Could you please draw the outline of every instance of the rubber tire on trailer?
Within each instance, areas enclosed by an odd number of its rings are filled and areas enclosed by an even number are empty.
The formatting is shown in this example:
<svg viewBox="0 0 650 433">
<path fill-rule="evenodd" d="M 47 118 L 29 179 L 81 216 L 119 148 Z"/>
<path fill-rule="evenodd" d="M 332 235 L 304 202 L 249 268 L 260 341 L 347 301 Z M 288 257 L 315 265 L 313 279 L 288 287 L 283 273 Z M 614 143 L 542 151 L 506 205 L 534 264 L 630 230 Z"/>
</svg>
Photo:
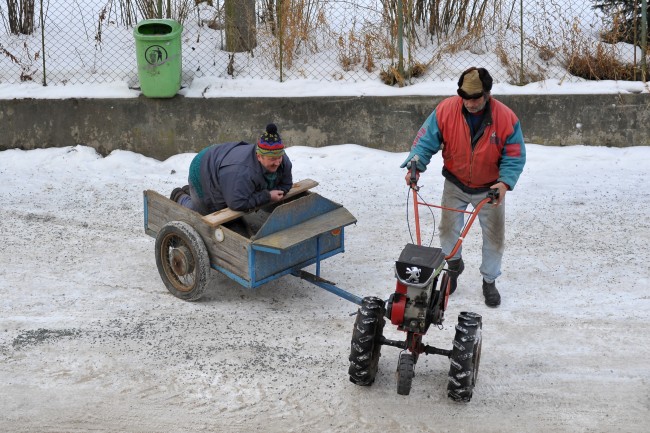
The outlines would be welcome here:
<svg viewBox="0 0 650 433">
<path fill-rule="evenodd" d="M 469 402 L 472 396 L 474 388 L 478 378 L 478 373 L 480 361 L 482 340 L 482 319 L 480 315 L 470 312 L 461 312 L 458 317 L 458 322 L 451 355 L 450 360 L 451 365 L 450 368 L 448 382 L 448 397 L 456 401 Z"/>
<path fill-rule="evenodd" d="M 210 262 L 207 250 L 201 237 L 189 224 L 178 221 L 172 221 L 165 225 L 156 236 L 155 247 L 156 262 L 159 273 L 167 289 L 176 297 L 188 301 L 194 301 L 200 299 L 206 289 L 210 274 Z"/>
<path fill-rule="evenodd" d="M 364 297 L 358 310 L 354 325 L 351 343 L 351 350 L 349 358 L 350 364 L 348 372 L 350 381 L 356 385 L 365 386 L 370 386 L 374 382 L 378 369 L 378 364 L 380 356 L 381 344 L 383 337 L 383 329 L 385 325 L 385 303 L 382 299 L 375 297 Z"/>
<path fill-rule="evenodd" d="M 412 384 L 412 380 L 415 374 L 414 371 L 415 361 L 414 356 L 410 353 L 401 353 L 399 359 L 396 373 L 397 383 L 397 393 L 400 395 L 409 395 Z"/>
</svg>

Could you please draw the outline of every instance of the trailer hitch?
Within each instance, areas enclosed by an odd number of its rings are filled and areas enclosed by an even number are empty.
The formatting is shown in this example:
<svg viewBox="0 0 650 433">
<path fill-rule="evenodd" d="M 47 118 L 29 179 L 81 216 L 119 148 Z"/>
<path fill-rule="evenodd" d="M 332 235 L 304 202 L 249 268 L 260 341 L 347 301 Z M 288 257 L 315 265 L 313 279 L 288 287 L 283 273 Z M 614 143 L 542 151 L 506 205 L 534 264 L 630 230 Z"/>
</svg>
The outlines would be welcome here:
<svg viewBox="0 0 650 433">
<path fill-rule="evenodd" d="M 291 272 L 293 275 L 318 286 L 338 296 L 356 304 L 361 305 L 363 300 L 362 298 L 337 286 L 332 282 L 303 270 L 295 270 Z"/>
</svg>

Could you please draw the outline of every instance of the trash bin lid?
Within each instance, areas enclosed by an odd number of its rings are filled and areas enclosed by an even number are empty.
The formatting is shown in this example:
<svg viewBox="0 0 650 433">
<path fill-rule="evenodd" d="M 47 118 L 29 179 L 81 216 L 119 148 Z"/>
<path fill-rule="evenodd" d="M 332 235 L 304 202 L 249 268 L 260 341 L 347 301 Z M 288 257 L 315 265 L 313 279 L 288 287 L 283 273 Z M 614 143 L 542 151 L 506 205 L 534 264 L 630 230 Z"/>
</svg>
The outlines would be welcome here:
<svg viewBox="0 0 650 433">
<path fill-rule="evenodd" d="M 145 35 L 165 35 L 170 33 L 173 31 L 172 27 L 168 24 L 164 23 L 147 23 L 139 26 L 138 29 L 139 33 Z"/>
<path fill-rule="evenodd" d="M 135 38 L 142 40 L 154 40 L 162 38 L 165 39 L 173 39 L 179 36 L 183 28 L 179 22 L 171 19 L 152 19 L 148 20 L 144 20 L 137 24 L 133 31 Z"/>
</svg>

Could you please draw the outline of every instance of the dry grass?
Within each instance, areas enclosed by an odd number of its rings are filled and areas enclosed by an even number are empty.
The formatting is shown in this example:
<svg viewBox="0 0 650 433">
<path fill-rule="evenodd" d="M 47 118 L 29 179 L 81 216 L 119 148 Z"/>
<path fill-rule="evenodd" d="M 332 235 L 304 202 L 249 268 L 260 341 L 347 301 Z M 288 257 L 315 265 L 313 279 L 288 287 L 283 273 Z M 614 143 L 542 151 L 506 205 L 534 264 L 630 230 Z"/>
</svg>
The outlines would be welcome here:
<svg viewBox="0 0 650 433">
<path fill-rule="evenodd" d="M 398 2 L 393 0 L 381 0 L 383 23 L 368 24 L 358 27 L 353 19 L 352 31 L 338 32 L 331 30 L 324 13 L 326 2 L 315 0 L 266 0 L 260 10 L 261 34 L 267 34 L 267 40 L 255 54 L 265 57 L 277 68 L 292 69 L 298 58 L 305 58 L 327 46 L 335 48 L 338 63 L 343 71 L 365 70 L 370 73 L 380 69 L 380 79 L 388 85 L 406 86 L 410 79 L 423 76 L 433 65 L 437 65 L 447 55 L 456 55 L 465 51 L 477 54 L 493 51 L 509 77 L 509 81 L 521 85 L 545 79 L 549 66 L 561 64 L 573 75 L 591 80 L 606 79 L 639 79 L 639 69 L 622 63 L 602 44 L 590 51 L 573 17 L 563 15 L 556 4 L 543 4 L 544 13 L 561 21 L 560 29 L 544 15 L 532 18 L 535 23 L 535 32 L 526 34 L 524 59 L 510 40 L 510 50 L 504 48 L 506 36 L 519 33 L 518 20 L 501 11 L 512 13 L 514 9 L 511 3 L 496 0 L 403 0 L 403 42 L 407 59 L 404 65 L 398 65 Z M 110 0 L 121 5 L 134 2 L 142 11 L 158 0 Z M 434 44 L 427 59 L 418 58 L 415 53 L 429 43 Z M 173 0 L 175 4 L 186 2 L 202 3 L 207 0 Z M 494 22 L 502 15 L 508 22 Z M 329 42 L 321 39 L 323 34 L 329 35 Z M 611 30 L 606 36 L 612 38 L 616 37 Z M 614 23 L 614 29 L 621 27 Z"/>
<path fill-rule="evenodd" d="M 346 35 L 339 35 L 337 39 L 337 53 L 338 61 L 344 71 L 349 71 L 354 70 L 357 66 L 361 66 L 364 70 L 370 73 L 376 71 L 378 59 L 384 58 L 394 50 L 386 35 L 382 30 L 370 25 L 367 25 L 362 27 L 358 35 L 354 30 L 350 30 Z M 353 25 L 352 28 L 357 27 Z"/>
<path fill-rule="evenodd" d="M 577 52 L 570 58 L 566 68 L 572 75 L 590 80 L 616 80 L 635 81 L 641 78 L 641 69 L 630 64 L 625 64 L 619 61 L 610 46 L 599 43 L 593 51 L 585 48 L 581 52 Z"/>
<path fill-rule="evenodd" d="M 366 34 L 364 37 L 364 55 L 365 53 L 364 69 L 368 72 L 373 72 L 376 68 L 374 57 L 373 53 L 376 42 L 376 37 L 370 34 Z"/>
<path fill-rule="evenodd" d="M 411 67 L 408 74 L 410 77 L 416 78 L 420 77 L 424 75 L 427 69 L 427 65 L 420 63 L 416 63 L 411 66 Z"/>
<path fill-rule="evenodd" d="M 277 49 L 276 54 L 282 58 L 283 67 L 291 68 L 297 56 L 306 53 L 318 51 L 318 40 L 317 33 L 322 30 L 327 32 L 327 24 L 322 8 L 318 1 L 312 0 L 287 0 L 279 2 L 275 5 L 275 15 L 267 16 L 267 24 L 277 41 L 273 45 Z"/>
<path fill-rule="evenodd" d="M 129 27 L 136 25 L 139 20 L 158 18 L 159 12 L 162 18 L 170 18 L 178 21 L 183 24 L 187 19 L 195 10 L 198 5 L 204 2 L 210 4 L 212 3 L 204 0 L 162 0 L 162 10 L 158 12 L 158 0 L 107 0 L 103 7 L 106 12 L 107 17 Z"/>
<path fill-rule="evenodd" d="M 400 73 L 396 67 L 391 66 L 385 69 L 380 72 L 380 78 L 383 83 L 390 86 L 398 85 L 399 87 L 403 87 L 406 83 L 404 76 Z"/>
<path fill-rule="evenodd" d="M 380 73 L 380 78 L 383 83 L 392 86 L 397 85 L 401 88 L 407 84 L 407 80 L 423 76 L 427 69 L 427 65 L 420 63 L 415 63 L 407 70 L 402 74 L 395 66 L 391 66 L 386 69 L 383 69 Z"/>
<path fill-rule="evenodd" d="M 340 20 L 352 26 L 333 30 L 328 22 L 333 2 L 322 0 L 266 0 L 258 3 L 256 25 L 259 47 L 248 54 L 264 58 L 269 68 L 307 75 L 301 68 L 318 53 L 333 52 L 340 67 L 336 73 L 341 77 L 350 75 L 340 71 L 380 73 L 380 78 L 389 85 L 408 85 L 411 79 L 423 76 L 429 71 L 442 75 L 450 69 L 443 63 L 447 57 L 455 56 L 454 63 L 466 53 L 497 56 L 498 64 L 484 64 L 489 68 L 505 70 L 510 82 L 520 84 L 543 80 L 552 68 L 565 67 L 572 75 L 589 79 L 640 79 L 638 68 L 623 64 L 603 45 L 597 48 L 585 42 L 594 35 L 582 35 L 575 21 L 581 18 L 564 13 L 563 6 L 568 0 L 538 2 L 540 13 L 525 17 L 524 30 L 520 28 L 517 3 L 501 0 L 404 0 L 381 0 L 377 11 L 359 9 L 359 17 L 347 16 Z M 142 16 L 149 18 L 157 15 L 158 0 L 106 0 L 106 5 L 97 22 L 95 37 L 99 45 L 109 22 L 120 21 L 133 24 Z M 215 9 L 212 19 L 204 23 L 212 29 L 224 28 L 223 1 L 201 0 L 163 0 L 163 16 L 170 15 L 181 22 L 194 14 L 198 5 Z M 602 33 L 609 41 L 622 40 L 616 32 L 621 26 L 614 16 L 613 29 Z M 398 33 L 403 34 L 404 60 L 398 57 Z M 398 28 L 398 4 L 403 4 L 401 33 Z M 362 17 L 372 16 L 376 21 L 360 23 Z M 518 39 L 523 32 L 525 39 L 521 52 Z M 233 58 L 230 57 L 229 73 L 233 73 Z M 354 4 L 354 0 L 339 3 Z M 476 58 L 468 56 L 468 63 Z"/>
<path fill-rule="evenodd" d="M 528 64 L 522 65 L 520 59 L 516 58 L 511 58 L 501 42 L 498 42 L 495 48 L 495 52 L 499 61 L 506 71 L 511 83 L 521 85 L 544 80 L 546 77 L 542 68 L 536 64 Z M 548 49 L 539 48 L 538 53 L 542 52 L 546 53 Z"/>
<path fill-rule="evenodd" d="M 22 42 L 22 53 L 18 54 L 11 53 L 0 43 L 0 55 L 7 57 L 12 63 L 19 65 L 21 69 L 20 80 L 22 82 L 33 81 L 38 69 L 38 65 L 36 64 L 41 58 L 40 50 L 30 54 L 29 46 L 27 42 Z"/>
<path fill-rule="evenodd" d="M 571 75 L 590 80 L 617 80 L 634 81 L 640 79 L 641 75 L 641 69 L 637 66 L 623 63 L 618 58 L 615 51 L 614 45 L 601 42 L 594 43 L 581 35 L 581 32 L 574 23 L 574 30 L 571 36 L 567 42 L 562 48 L 565 60 L 564 66 Z M 612 37 L 616 38 L 615 34 Z"/>
<path fill-rule="evenodd" d="M 344 71 L 352 71 L 361 61 L 361 54 L 362 44 L 360 40 L 355 36 L 353 31 L 350 31 L 346 38 L 339 36 L 337 44 L 338 52 L 338 61 Z"/>
</svg>

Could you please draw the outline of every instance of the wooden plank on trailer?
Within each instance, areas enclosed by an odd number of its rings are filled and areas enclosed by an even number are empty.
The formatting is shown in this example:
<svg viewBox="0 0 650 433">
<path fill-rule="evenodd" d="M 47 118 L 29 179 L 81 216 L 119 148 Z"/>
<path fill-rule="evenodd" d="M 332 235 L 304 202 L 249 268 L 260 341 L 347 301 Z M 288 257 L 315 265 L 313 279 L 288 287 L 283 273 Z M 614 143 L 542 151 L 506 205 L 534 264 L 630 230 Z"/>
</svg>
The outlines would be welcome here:
<svg viewBox="0 0 650 433">
<path fill-rule="evenodd" d="M 170 221 L 183 221 L 193 224 L 202 224 L 201 215 L 187 208 L 186 208 L 153 190 L 148 190 L 144 192 L 147 199 L 150 220 L 151 219 L 160 217 L 163 222 L 160 226 L 162 226 Z"/>
<path fill-rule="evenodd" d="M 253 242 L 253 246 L 262 246 L 280 250 L 284 250 L 292 246 L 329 231 L 343 227 L 356 222 L 356 218 L 343 206 L 330 212 L 323 214 L 297 225 L 281 231 L 277 232 Z"/>
<path fill-rule="evenodd" d="M 240 211 L 236 211 L 226 208 L 219 211 L 203 216 L 203 220 L 210 226 L 215 227 L 236 219 L 246 214 L 246 212 Z"/>
<path fill-rule="evenodd" d="M 246 213 L 241 211 L 235 211 L 227 208 L 204 216 L 203 217 L 204 222 L 212 227 L 215 227 L 243 216 Z M 306 179 L 298 182 L 294 183 L 292 187 L 283 200 L 285 200 L 297 195 L 317 186 L 319 183 L 311 179 Z"/>
<path fill-rule="evenodd" d="M 247 247 L 249 240 L 233 231 L 223 227 L 221 229 L 224 235 L 223 241 L 219 242 L 214 238 L 214 230 L 210 229 L 210 233 L 205 232 L 209 229 L 202 230 L 200 234 L 204 240 L 209 240 L 206 243 L 211 262 L 215 266 L 223 268 L 232 273 L 247 281 L 250 280 L 248 261 L 248 254 Z"/>
</svg>

